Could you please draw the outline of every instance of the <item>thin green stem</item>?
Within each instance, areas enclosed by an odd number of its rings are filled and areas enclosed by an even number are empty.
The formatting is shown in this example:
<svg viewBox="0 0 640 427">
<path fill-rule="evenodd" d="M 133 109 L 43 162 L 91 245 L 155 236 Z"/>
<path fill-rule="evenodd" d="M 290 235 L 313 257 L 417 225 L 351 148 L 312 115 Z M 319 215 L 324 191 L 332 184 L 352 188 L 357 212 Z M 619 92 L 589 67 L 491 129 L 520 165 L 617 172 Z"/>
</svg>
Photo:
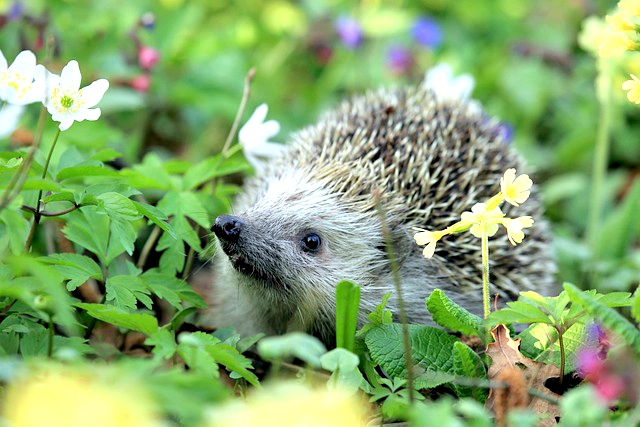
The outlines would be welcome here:
<svg viewBox="0 0 640 427">
<path fill-rule="evenodd" d="M 240 105 L 230 131 L 223 147 L 222 152 L 223 157 L 228 157 L 228 151 L 230 147 L 239 125 L 241 119 L 244 113 L 248 99 L 250 95 L 250 90 L 251 82 L 255 75 L 255 68 L 251 68 L 245 78 L 243 94 Z"/>
<path fill-rule="evenodd" d="M 560 372 L 559 383 L 562 384 L 565 371 L 565 348 L 563 338 L 563 332 L 560 328 L 556 328 L 556 330 L 558 334 L 558 339 L 560 350 L 560 364 L 561 362 L 560 368 Z"/>
<path fill-rule="evenodd" d="M 414 404 L 413 370 L 414 370 L 409 329 L 408 322 L 408 318 L 402 294 L 401 280 L 400 276 L 399 267 L 395 254 L 392 236 L 386 221 L 386 216 L 380 198 L 380 194 L 376 192 L 374 196 L 376 200 L 376 206 L 381 223 L 382 232 L 385 242 L 387 252 L 387 256 L 389 260 L 396 292 L 397 302 L 402 331 L 405 364 L 407 369 L 407 387 L 409 395 L 409 403 Z"/>
<path fill-rule="evenodd" d="M 53 316 L 49 315 L 48 336 L 48 347 L 47 354 L 49 358 L 51 358 L 53 353 L 53 349 L 54 335 L 55 331 L 54 329 Z"/>
<path fill-rule="evenodd" d="M 481 237 L 482 265 L 482 278 L 483 296 L 484 316 L 485 320 L 489 315 L 490 311 L 489 278 L 489 252 L 488 237 L 486 225 L 483 228 L 482 239 Z"/>
<path fill-rule="evenodd" d="M 598 98 L 600 102 L 600 115 L 597 132 L 597 136 L 593 160 L 593 166 L 592 191 L 590 199 L 588 222 L 586 233 L 586 237 L 593 254 L 596 246 L 597 231 L 601 221 L 603 202 L 603 188 L 608 164 L 610 137 L 609 139 L 612 115 L 611 80 L 608 65 L 602 60 L 599 67 L 599 73 L 597 83 L 597 88 Z"/>
<path fill-rule="evenodd" d="M 24 161 L 19 169 L 14 175 L 4 191 L 0 203 L 0 211 L 10 204 L 13 199 L 19 194 L 26 179 L 32 162 L 41 142 L 43 131 L 46 114 L 46 108 L 42 105 L 40 112 L 36 132 L 33 143 Z"/>
<path fill-rule="evenodd" d="M 43 190 L 39 190 L 38 196 L 36 202 L 36 211 L 34 215 L 34 220 L 28 236 L 27 240 L 25 244 L 25 252 L 29 253 L 31 246 L 36 228 L 40 221 L 41 216 L 41 199 L 43 194 Z M 42 179 L 45 179 L 46 177 L 52 154 L 58 141 L 61 131 L 58 127 L 58 129 L 55 136 L 46 159 L 42 174 Z"/>
<path fill-rule="evenodd" d="M 156 225 L 152 230 L 144 245 L 137 263 L 137 267 L 142 269 L 144 266 L 149 255 L 151 250 L 160 236 L 162 230 Z"/>
</svg>

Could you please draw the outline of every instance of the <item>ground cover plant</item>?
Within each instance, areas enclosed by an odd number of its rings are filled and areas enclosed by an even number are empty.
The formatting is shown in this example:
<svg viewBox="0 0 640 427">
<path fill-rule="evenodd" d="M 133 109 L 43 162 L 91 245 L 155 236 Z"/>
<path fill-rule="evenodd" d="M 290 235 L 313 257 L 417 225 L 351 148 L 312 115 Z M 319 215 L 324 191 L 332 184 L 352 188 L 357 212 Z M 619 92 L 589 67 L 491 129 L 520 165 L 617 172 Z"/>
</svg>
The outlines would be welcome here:
<svg viewBox="0 0 640 427">
<path fill-rule="evenodd" d="M 2 423 L 9 426 L 56 425 L 181 425 L 190 426 L 269 425 L 414 425 L 627 426 L 640 424 L 640 330 L 639 180 L 640 135 L 640 3 L 633 0 L 614 2 L 493 1 L 293 2 L 286 1 L 190 2 L 175 0 L 128 2 L 0 1 L 0 400 Z M 445 230 L 416 229 L 415 239 L 428 259 L 450 233 L 472 233 L 483 248 L 484 317 L 474 316 L 439 288 L 424 303 L 438 327 L 403 323 L 386 309 L 387 294 L 363 326 L 356 323 L 360 294 L 358 283 L 337 283 L 336 348 L 328 349 L 314 337 L 296 332 L 277 337 L 240 336 L 232 329 L 212 330 L 205 311 L 213 296 L 207 292 L 212 220 L 227 212 L 242 180 L 282 151 L 289 132 L 315 121 L 319 113 L 349 95 L 377 87 L 414 84 L 440 63 L 467 77 L 448 79 L 465 88 L 502 122 L 500 130 L 533 167 L 531 176 L 507 167 L 495 197 L 478 202 Z M 521 243 L 540 218 L 504 216 L 500 206 L 526 204 L 532 184 L 540 188 L 553 231 L 558 287 L 554 296 L 525 292 L 498 311 L 488 290 L 491 260 L 487 242 L 495 233 L 507 233 L 511 246 Z"/>
</svg>

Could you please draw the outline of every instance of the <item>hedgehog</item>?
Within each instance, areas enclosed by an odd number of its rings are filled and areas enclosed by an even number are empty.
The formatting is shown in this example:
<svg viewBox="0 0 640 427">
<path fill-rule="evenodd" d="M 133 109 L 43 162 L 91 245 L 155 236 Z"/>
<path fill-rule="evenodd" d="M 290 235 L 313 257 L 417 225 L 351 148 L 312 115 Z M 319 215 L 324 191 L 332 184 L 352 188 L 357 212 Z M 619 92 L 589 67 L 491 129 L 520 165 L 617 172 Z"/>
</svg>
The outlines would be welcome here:
<svg viewBox="0 0 640 427">
<path fill-rule="evenodd" d="M 382 89 L 357 96 L 322 116 L 317 123 L 293 134 L 287 151 L 246 182 L 234 205 L 234 215 L 220 215 L 212 227 L 220 250 L 216 260 L 212 314 L 214 327 L 232 326 L 242 335 L 264 334 L 273 335 L 300 330 L 316 336 L 329 346 L 335 346 L 335 286 L 344 279 L 361 285 L 359 320 L 362 324 L 387 293 L 392 292 L 387 307 L 397 316 L 397 301 L 387 245 L 392 244 L 408 318 L 412 324 L 434 325 L 424 301 L 436 287 L 472 313 L 482 313 L 480 241 L 467 232 L 448 236 L 439 242 L 434 257 L 425 260 L 413 238 L 413 228 L 443 229 L 459 220 L 462 212 L 498 193 L 500 177 L 508 167 L 525 172 L 524 162 L 499 130 L 499 122 L 490 118 L 475 101 L 442 97 L 426 82 L 411 88 Z M 536 222 L 521 245 L 511 246 L 504 233 L 490 240 L 491 292 L 499 295 L 502 302 L 515 299 L 520 291 L 532 290 L 547 295 L 553 286 L 554 264 L 550 254 L 550 236 L 534 186 L 530 199 L 514 211 L 515 216 L 531 215 Z M 503 211 L 509 216 L 512 207 L 506 206 Z M 384 225 L 379 210 L 384 211 Z"/>
</svg>

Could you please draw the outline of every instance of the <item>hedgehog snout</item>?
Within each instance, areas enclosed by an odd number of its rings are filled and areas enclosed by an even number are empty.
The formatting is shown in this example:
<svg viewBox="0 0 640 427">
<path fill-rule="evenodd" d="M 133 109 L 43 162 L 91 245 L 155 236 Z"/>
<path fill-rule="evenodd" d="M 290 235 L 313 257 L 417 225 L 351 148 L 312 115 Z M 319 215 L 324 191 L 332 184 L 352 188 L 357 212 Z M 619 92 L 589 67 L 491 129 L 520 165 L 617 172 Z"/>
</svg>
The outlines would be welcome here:
<svg viewBox="0 0 640 427">
<path fill-rule="evenodd" d="M 219 215 L 216 219 L 211 229 L 221 241 L 230 242 L 236 242 L 239 238 L 244 222 L 238 217 L 230 215 Z"/>
</svg>

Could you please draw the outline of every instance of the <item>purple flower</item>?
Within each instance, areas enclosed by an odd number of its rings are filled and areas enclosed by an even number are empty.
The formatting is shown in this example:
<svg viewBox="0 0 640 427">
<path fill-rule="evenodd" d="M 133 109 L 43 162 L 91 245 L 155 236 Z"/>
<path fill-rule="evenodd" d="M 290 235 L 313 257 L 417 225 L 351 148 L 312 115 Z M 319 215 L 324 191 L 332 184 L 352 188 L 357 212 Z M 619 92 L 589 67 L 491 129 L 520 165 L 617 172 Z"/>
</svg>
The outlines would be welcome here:
<svg viewBox="0 0 640 427">
<path fill-rule="evenodd" d="M 502 137 L 504 141 L 509 143 L 513 141 L 514 135 L 514 127 L 510 123 L 502 121 L 498 125 L 496 131 L 497 129 L 497 134 Z"/>
<path fill-rule="evenodd" d="M 597 351 L 589 347 L 585 347 L 578 352 L 576 356 L 576 370 L 582 378 L 597 378 L 601 376 L 605 369 L 604 362 Z"/>
<path fill-rule="evenodd" d="M 345 46 L 350 49 L 356 49 L 361 45 L 363 38 L 362 28 L 355 19 L 347 16 L 341 16 L 336 20 L 335 29 L 337 34 Z"/>
<path fill-rule="evenodd" d="M 430 17 L 424 16 L 417 19 L 412 26 L 411 33 L 414 40 L 421 45 L 431 48 L 437 48 L 442 42 L 442 34 L 439 23 Z"/>
<path fill-rule="evenodd" d="M 394 45 L 389 48 L 387 55 L 387 65 L 393 73 L 400 75 L 405 74 L 413 67 L 414 62 L 414 58 L 411 52 L 407 48 L 398 45 Z"/>
<path fill-rule="evenodd" d="M 141 16 L 140 20 L 140 24 L 146 29 L 151 30 L 155 28 L 155 15 L 151 12 L 146 12 Z"/>
<path fill-rule="evenodd" d="M 15 0 L 11 5 L 8 11 L 7 16 L 9 21 L 13 21 L 17 20 L 21 18 L 24 12 L 24 6 L 21 0 Z"/>
</svg>

